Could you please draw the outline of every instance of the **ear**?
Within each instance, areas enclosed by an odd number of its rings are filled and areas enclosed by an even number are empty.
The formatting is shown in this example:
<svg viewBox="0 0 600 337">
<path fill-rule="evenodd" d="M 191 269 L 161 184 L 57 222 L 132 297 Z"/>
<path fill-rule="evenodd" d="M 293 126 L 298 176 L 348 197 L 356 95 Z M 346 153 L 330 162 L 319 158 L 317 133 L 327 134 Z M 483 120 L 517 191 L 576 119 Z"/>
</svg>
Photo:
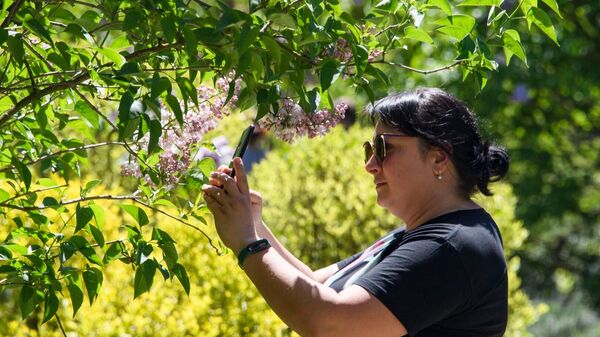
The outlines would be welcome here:
<svg viewBox="0 0 600 337">
<path fill-rule="evenodd" d="M 439 175 L 444 173 L 447 169 L 450 163 L 450 158 L 447 152 L 441 148 L 436 146 L 432 146 L 429 150 L 429 156 L 432 166 L 434 175 Z"/>
</svg>

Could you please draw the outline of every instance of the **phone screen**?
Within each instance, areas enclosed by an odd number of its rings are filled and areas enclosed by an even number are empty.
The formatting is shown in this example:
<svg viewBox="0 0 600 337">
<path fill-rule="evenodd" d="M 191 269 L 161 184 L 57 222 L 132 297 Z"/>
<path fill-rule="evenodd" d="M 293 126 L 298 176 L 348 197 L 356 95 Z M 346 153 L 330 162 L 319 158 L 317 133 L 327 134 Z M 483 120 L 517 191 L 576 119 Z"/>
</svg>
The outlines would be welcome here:
<svg viewBox="0 0 600 337">
<path fill-rule="evenodd" d="M 250 126 L 246 128 L 242 134 L 239 142 L 236 148 L 234 153 L 233 158 L 238 157 L 242 158 L 243 159 L 244 154 L 248 146 L 250 138 L 253 133 L 255 127 L 254 125 L 250 125 Z M 232 170 L 230 175 L 231 177 L 235 177 L 235 169 L 233 169 L 233 162 L 231 162 L 229 166 Z"/>
</svg>

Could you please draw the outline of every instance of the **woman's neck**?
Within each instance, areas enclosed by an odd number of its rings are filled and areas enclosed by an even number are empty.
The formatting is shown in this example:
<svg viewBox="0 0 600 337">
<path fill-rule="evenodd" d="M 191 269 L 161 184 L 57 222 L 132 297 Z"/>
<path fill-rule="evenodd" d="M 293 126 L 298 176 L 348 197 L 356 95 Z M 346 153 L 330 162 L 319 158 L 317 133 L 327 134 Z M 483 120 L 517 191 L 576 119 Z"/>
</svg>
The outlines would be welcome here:
<svg viewBox="0 0 600 337">
<path fill-rule="evenodd" d="M 470 199 L 466 198 L 455 197 L 453 198 L 431 198 L 429 202 L 423 205 L 420 209 L 413 212 L 411 216 L 406 217 L 404 220 L 406 224 L 407 232 L 415 229 L 427 221 L 442 215 L 456 211 L 481 208 L 479 205 Z"/>
</svg>

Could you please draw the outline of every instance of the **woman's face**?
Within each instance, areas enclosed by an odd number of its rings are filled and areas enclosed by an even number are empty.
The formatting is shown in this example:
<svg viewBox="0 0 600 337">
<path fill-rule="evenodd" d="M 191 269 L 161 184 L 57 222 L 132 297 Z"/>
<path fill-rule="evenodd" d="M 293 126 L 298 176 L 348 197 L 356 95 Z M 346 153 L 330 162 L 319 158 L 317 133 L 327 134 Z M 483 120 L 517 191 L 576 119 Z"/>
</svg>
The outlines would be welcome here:
<svg viewBox="0 0 600 337">
<path fill-rule="evenodd" d="M 420 211 L 429 201 L 432 191 L 435 187 L 434 161 L 428 150 L 424 153 L 419 137 L 385 137 L 386 149 L 386 156 L 380 166 L 373 155 L 365 165 L 366 170 L 373 175 L 379 205 L 389 210 L 397 216 L 406 221 Z M 382 123 L 377 123 L 374 136 L 384 133 L 389 134 L 403 134 L 397 130 Z"/>
</svg>

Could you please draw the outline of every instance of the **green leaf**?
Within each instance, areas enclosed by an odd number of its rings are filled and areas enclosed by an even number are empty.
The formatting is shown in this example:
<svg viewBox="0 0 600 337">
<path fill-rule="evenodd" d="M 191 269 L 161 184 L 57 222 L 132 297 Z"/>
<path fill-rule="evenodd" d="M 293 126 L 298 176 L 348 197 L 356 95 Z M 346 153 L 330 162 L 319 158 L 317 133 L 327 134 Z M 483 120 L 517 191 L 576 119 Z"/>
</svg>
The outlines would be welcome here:
<svg viewBox="0 0 600 337">
<path fill-rule="evenodd" d="M 75 106 L 75 110 L 92 125 L 95 129 L 99 129 L 99 116 L 97 112 L 89 106 L 90 105 L 83 101 L 78 101 Z"/>
<path fill-rule="evenodd" d="M 10 194 L 4 190 L 0 188 L 0 202 L 2 202 L 10 198 Z"/>
<path fill-rule="evenodd" d="M 13 257 L 11 250 L 3 246 L 0 246 L 0 261 L 3 260 L 8 260 L 12 259 L 12 255 Z"/>
<path fill-rule="evenodd" d="M 53 290 L 48 290 L 48 292 L 46 295 L 44 303 L 44 312 L 42 324 L 46 322 L 54 316 L 58 309 L 59 303 L 58 297 L 56 295 Z"/>
<path fill-rule="evenodd" d="M 499 6 L 502 2 L 502 0 L 466 0 L 462 2 L 457 6 Z"/>
<path fill-rule="evenodd" d="M 129 214 L 140 226 L 143 226 L 149 223 L 148 217 L 147 216 L 143 209 L 137 206 L 133 205 L 120 205 L 119 207 Z"/>
<path fill-rule="evenodd" d="M 35 292 L 34 288 L 33 288 L 28 285 L 24 285 L 21 290 L 19 297 L 19 304 L 23 320 L 33 311 L 34 307 L 34 296 Z"/>
<path fill-rule="evenodd" d="M 169 266 L 172 266 L 176 264 L 178 260 L 178 254 L 175 245 L 171 242 L 165 242 L 167 243 L 162 243 L 158 246 L 162 249 L 165 261 L 166 261 Z"/>
<path fill-rule="evenodd" d="M 104 235 L 103 234 L 101 230 L 97 227 L 90 224 L 88 227 L 90 232 L 94 239 L 97 244 L 101 247 L 103 247 L 105 243 Z"/>
<path fill-rule="evenodd" d="M 160 229 L 155 227 L 152 232 L 152 240 L 156 240 L 160 243 L 174 243 L 175 241 L 171 238 L 169 234 Z"/>
<path fill-rule="evenodd" d="M 115 66 L 120 68 L 126 61 L 126 59 L 120 53 L 113 49 L 109 48 L 96 48 L 97 51 L 109 59 L 113 62 Z"/>
<path fill-rule="evenodd" d="M 434 42 L 430 35 L 424 30 L 420 28 L 417 28 L 413 26 L 408 26 L 404 31 L 404 37 L 406 38 L 415 40 L 427 43 L 432 45 L 435 43 Z"/>
<path fill-rule="evenodd" d="M 171 271 L 179 280 L 187 294 L 189 295 L 190 289 L 190 282 L 187 273 L 185 269 L 181 264 L 177 263 L 171 270 Z"/>
<path fill-rule="evenodd" d="M 60 261 L 64 263 L 66 261 L 76 252 L 77 248 L 72 242 L 67 241 L 60 244 Z"/>
<path fill-rule="evenodd" d="M 160 77 L 158 73 L 155 73 L 152 80 L 151 87 L 151 98 L 154 99 L 160 96 L 163 92 L 168 91 L 166 92 L 170 91 L 171 87 L 171 83 L 167 78 L 161 77 Z"/>
<path fill-rule="evenodd" d="M 93 204 L 89 206 L 92 210 L 94 214 L 94 218 L 99 229 L 103 230 L 105 220 L 105 216 L 104 209 L 100 206 L 96 204 Z"/>
<path fill-rule="evenodd" d="M 184 120 L 183 119 L 183 112 L 181 108 L 181 106 L 178 99 L 174 96 L 170 94 L 168 94 L 165 99 L 166 102 L 175 116 L 181 128 L 182 127 L 183 127 Z"/>
<path fill-rule="evenodd" d="M 187 27 L 186 26 L 183 30 L 184 35 L 185 49 L 188 56 L 192 61 L 196 58 L 197 54 L 198 41 L 196 36 L 193 30 Z"/>
<path fill-rule="evenodd" d="M 548 37 L 558 45 L 559 45 L 554 27 L 550 18 L 544 11 L 536 7 L 532 7 L 527 14 L 527 20 L 529 24 L 530 29 L 532 23 L 542 30 Z"/>
<path fill-rule="evenodd" d="M 160 19 L 160 23 L 164 34 L 165 39 L 169 42 L 175 40 L 177 31 L 176 24 L 176 19 L 173 15 L 169 15 Z"/>
<path fill-rule="evenodd" d="M 85 195 L 98 185 L 102 183 L 102 180 L 92 180 L 87 182 L 85 187 L 81 192 L 82 195 Z"/>
<path fill-rule="evenodd" d="M 217 168 L 215 163 L 213 159 L 209 157 L 205 157 L 199 162 L 198 166 L 203 175 L 207 178 L 209 177 L 211 172 L 216 171 Z"/>
<path fill-rule="evenodd" d="M 86 206 L 81 208 L 79 203 L 78 202 L 76 209 L 76 227 L 74 233 L 75 233 L 82 229 L 90 222 L 94 215 L 93 210 L 90 208 Z"/>
<path fill-rule="evenodd" d="M 121 98 L 119 106 L 119 119 L 120 123 L 123 123 L 133 118 L 130 114 L 131 107 L 134 101 L 134 98 L 131 92 L 127 91 L 128 92 L 125 92 Z"/>
<path fill-rule="evenodd" d="M 97 256 L 96 252 L 85 238 L 81 236 L 75 235 L 70 238 L 69 240 L 79 251 L 87 260 L 93 263 L 102 266 L 102 260 Z"/>
<path fill-rule="evenodd" d="M 560 12 L 558 4 L 556 0 L 542 0 L 545 4 L 549 6 L 557 15 L 562 18 L 562 16 Z"/>
<path fill-rule="evenodd" d="M 428 6 L 431 6 L 436 7 L 442 10 L 446 15 L 451 16 L 452 14 L 452 10 L 450 5 L 447 0 L 429 0 L 427 3 Z"/>
<path fill-rule="evenodd" d="M 162 125 L 160 121 L 158 120 L 147 120 L 148 123 L 150 131 L 150 136 L 148 144 L 148 154 L 151 154 L 158 150 L 158 142 L 162 133 Z"/>
<path fill-rule="evenodd" d="M 125 31 L 133 30 L 139 27 L 146 19 L 144 12 L 138 9 L 132 9 L 130 10 L 126 10 L 125 18 L 124 19 L 122 29 Z"/>
<path fill-rule="evenodd" d="M 23 63 L 25 53 L 23 44 L 22 40 L 17 37 L 12 36 L 8 36 L 6 41 L 7 43 L 8 49 L 10 53 L 15 60 L 20 63 Z"/>
<path fill-rule="evenodd" d="M 123 244 L 120 242 L 116 242 L 111 244 L 110 245 L 104 256 L 103 261 L 105 265 L 109 263 L 122 257 L 123 255 Z"/>
<path fill-rule="evenodd" d="M 42 202 L 42 205 L 45 207 L 51 207 L 58 206 L 59 204 L 59 203 L 55 198 L 51 197 L 45 197 Z"/>
<path fill-rule="evenodd" d="M 73 308 L 73 318 L 76 314 L 80 308 L 83 302 L 83 296 L 84 298 L 83 290 L 79 274 L 71 274 L 67 279 L 67 286 L 70 296 Z"/>
<path fill-rule="evenodd" d="M 31 172 L 29 170 L 26 165 L 14 157 L 13 157 L 11 161 L 12 165 L 16 168 L 22 179 L 25 185 L 27 191 L 28 190 L 29 190 L 31 184 L 32 178 Z"/>
<path fill-rule="evenodd" d="M 290 15 L 286 13 L 276 13 L 269 16 L 269 20 L 270 20 L 276 25 L 281 27 L 288 28 L 293 30 L 297 29 L 297 27 L 295 19 Z"/>
<path fill-rule="evenodd" d="M 504 31 L 503 38 L 503 45 L 506 61 L 506 63 L 508 66 L 513 55 L 515 55 L 520 59 L 527 65 L 527 58 L 520 41 L 520 35 L 516 30 L 511 29 Z"/>
<path fill-rule="evenodd" d="M 339 61 L 333 59 L 329 59 L 324 61 L 321 65 L 319 73 L 320 79 L 321 90 L 324 91 L 328 89 L 332 83 L 334 83 L 339 77 L 341 72 L 340 65 Z"/>
<path fill-rule="evenodd" d="M 268 55 L 273 59 L 273 63 L 279 68 L 279 64 L 281 61 L 281 47 L 277 42 L 275 39 L 270 36 L 266 35 L 262 35 L 264 36 L 261 36 L 261 40 L 264 45 L 268 51 Z"/>
<path fill-rule="evenodd" d="M 475 18 L 465 15 L 453 15 L 453 16 L 441 19 L 434 23 L 443 26 L 436 29 L 444 34 L 457 39 L 457 40 L 461 40 L 470 34 L 476 23 Z"/>
<path fill-rule="evenodd" d="M 91 268 L 83 272 L 83 278 L 84 282 L 87 292 L 90 305 L 94 302 L 98 295 L 103 281 L 103 277 L 102 273 L 99 269 L 95 268 Z"/>
<path fill-rule="evenodd" d="M 24 18 L 24 26 L 30 30 L 34 32 L 42 39 L 49 44 L 53 45 L 53 42 L 49 33 L 46 29 L 39 21 L 29 14 L 26 14 Z"/>
<path fill-rule="evenodd" d="M 154 276 L 156 269 L 156 263 L 152 260 L 148 260 L 143 263 L 136 269 L 134 283 L 134 298 L 136 298 L 142 294 L 150 290 L 152 285 Z"/>
</svg>

